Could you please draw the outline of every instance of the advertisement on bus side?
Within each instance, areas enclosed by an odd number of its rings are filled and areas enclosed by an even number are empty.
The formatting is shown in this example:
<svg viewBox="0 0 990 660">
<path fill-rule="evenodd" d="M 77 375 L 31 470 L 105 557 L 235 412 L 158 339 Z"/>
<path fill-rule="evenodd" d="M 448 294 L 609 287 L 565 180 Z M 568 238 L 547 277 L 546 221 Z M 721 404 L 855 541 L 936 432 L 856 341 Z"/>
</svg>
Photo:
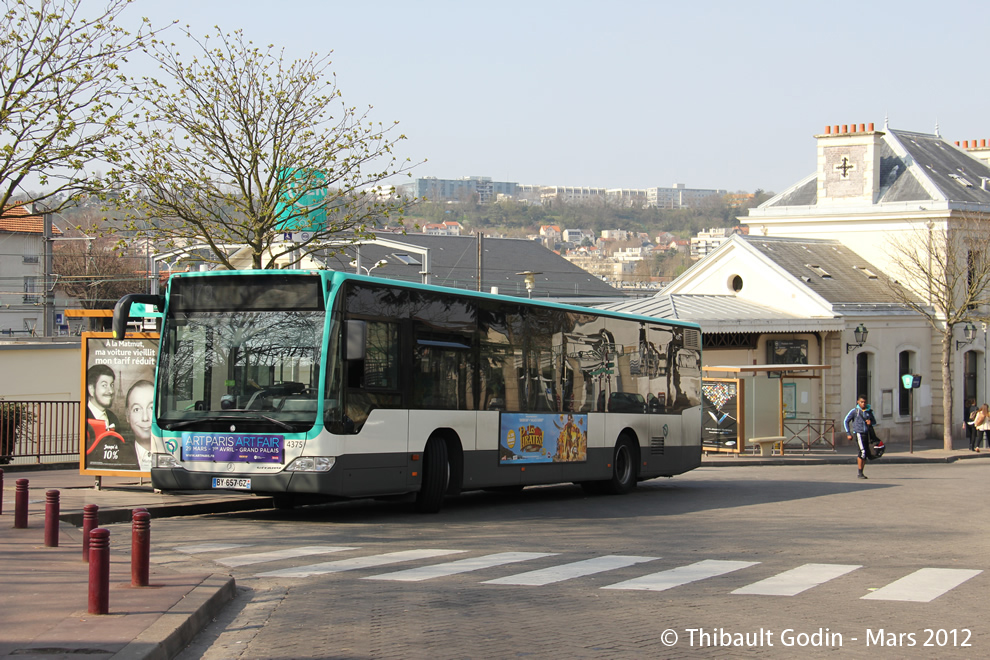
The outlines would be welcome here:
<svg viewBox="0 0 990 660">
<path fill-rule="evenodd" d="M 500 418 L 500 464 L 505 465 L 513 464 L 581 462 L 587 461 L 587 439 L 588 415 L 568 413 L 501 413 Z"/>
</svg>

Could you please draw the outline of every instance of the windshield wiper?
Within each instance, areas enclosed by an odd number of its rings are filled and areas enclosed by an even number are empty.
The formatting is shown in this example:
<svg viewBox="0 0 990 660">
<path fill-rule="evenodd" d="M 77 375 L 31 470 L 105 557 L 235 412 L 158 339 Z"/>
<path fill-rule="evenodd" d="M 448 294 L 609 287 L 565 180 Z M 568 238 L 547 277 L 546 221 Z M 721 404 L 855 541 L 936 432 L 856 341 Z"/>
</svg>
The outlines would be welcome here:
<svg viewBox="0 0 990 660">
<path fill-rule="evenodd" d="M 174 430 L 202 422 L 223 421 L 236 421 L 243 418 L 227 415 L 214 415 L 208 416 L 198 417 L 194 419 L 187 419 L 160 425 L 167 430 Z"/>
<path fill-rule="evenodd" d="M 182 420 L 162 425 L 162 428 L 169 430 L 175 430 L 203 422 L 209 422 L 228 421 L 240 423 L 245 422 L 256 421 L 262 419 L 290 432 L 294 432 L 297 427 L 270 416 L 261 414 L 253 415 L 227 415 L 211 415 L 189 419 Z"/>
<path fill-rule="evenodd" d="M 259 415 L 264 419 L 285 429 L 291 432 L 295 430 L 295 427 L 287 423 L 269 416 L 265 415 Z"/>
</svg>

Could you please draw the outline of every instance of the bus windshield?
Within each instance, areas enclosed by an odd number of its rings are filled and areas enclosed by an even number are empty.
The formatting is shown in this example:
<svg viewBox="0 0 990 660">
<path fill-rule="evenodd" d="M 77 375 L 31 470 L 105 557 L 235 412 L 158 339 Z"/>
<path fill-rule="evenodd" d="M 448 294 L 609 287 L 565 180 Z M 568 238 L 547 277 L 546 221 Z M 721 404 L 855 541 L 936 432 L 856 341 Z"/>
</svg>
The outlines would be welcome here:
<svg viewBox="0 0 990 660">
<path fill-rule="evenodd" d="M 162 428 L 176 430 L 195 424 L 197 430 L 260 432 L 299 432 L 311 429 L 317 420 L 320 353 L 325 317 L 319 278 L 296 275 L 262 275 L 237 278 L 226 287 L 222 277 L 173 279 L 164 327 L 158 379 L 158 422 Z"/>
</svg>

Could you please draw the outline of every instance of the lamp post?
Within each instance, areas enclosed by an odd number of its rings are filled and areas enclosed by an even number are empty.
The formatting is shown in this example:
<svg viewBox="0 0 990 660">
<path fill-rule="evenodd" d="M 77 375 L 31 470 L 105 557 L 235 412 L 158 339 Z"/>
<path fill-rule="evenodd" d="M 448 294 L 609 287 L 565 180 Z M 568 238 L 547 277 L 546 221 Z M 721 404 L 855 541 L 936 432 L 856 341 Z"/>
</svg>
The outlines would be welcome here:
<svg viewBox="0 0 990 660">
<path fill-rule="evenodd" d="M 542 274 L 542 272 L 536 271 L 522 271 L 515 274 L 524 276 L 524 281 L 527 292 L 529 298 L 531 298 L 536 285 L 536 275 Z"/>
<path fill-rule="evenodd" d="M 350 265 L 356 268 L 356 272 L 360 274 L 362 269 L 369 277 L 371 272 L 377 268 L 382 267 L 388 265 L 388 262 L 385 260 L 380 260 L 376 262 L 373 266 L 369 267 L 362 266 L 356 259 L 351 261 L 349 265 Z"/>
<path fill-rule="evenodd" d="M 975 340 L 977 332 L 976 326 L 971 322 L 967 322 L 964 328 L 963 334 L 964 336 L 964 340 L 956 340 L 956 350 L 971 343 Z"/>
<path fill-rule="evenodd" d="M 846 343 L 847 354 L 854 350 L 863 346 L 867 340 L 868 334 L 867 329 L 861 322 L 854 331 L 855 343 Z"/>
</svg>

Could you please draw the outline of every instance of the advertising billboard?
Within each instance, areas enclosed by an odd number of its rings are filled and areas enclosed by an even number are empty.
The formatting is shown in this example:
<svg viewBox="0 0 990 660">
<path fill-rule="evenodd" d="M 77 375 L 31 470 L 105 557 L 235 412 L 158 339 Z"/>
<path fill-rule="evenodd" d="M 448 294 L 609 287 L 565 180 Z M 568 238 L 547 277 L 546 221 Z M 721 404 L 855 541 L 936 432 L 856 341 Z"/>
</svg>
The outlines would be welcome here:
<svg viewBox="0 0 990 660">
<path fill-rule="evenodd" d="M 82 387 L 80 449 L 80 474 L 150 476 L 151 446 L 151 429 L 153 416 L 154 372 L 158 346 L 158 335 L 154 333 L 135 333 L 122 340 L 114 340 L 111 333 L 87 333 L 82 334 Z"/>
</svg>

